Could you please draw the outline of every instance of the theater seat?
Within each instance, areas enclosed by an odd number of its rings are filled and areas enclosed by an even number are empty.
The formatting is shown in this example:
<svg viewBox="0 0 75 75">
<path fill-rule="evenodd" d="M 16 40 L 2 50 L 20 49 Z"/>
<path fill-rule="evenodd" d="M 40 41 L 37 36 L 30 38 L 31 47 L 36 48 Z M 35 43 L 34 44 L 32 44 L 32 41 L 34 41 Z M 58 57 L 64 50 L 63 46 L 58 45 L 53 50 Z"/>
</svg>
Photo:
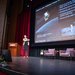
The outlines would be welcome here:
<svg viewBox="0 0 75 75">
<path fill-rule="evenodd" d="M 45 51 L 44 52 L 44 56 L 55 56 L 56 54 L 56 53 L 55 49 L 49 49 Z"/>
<path fill-rule="evenodd" d="M 59 55 L 63 57 L 74 57 L 75 55 L 75 49 L 73 48 L 68 48 L 65 50 L 61 50 L 59 51 Z"/>
<path fill-rule="evenodd" d="M 10 50 L 6 49 L 3 49 L 2 51 L 2 55 L 5 61 L 8 62 L 12 62 L 12 60 Z"/>
</svg>

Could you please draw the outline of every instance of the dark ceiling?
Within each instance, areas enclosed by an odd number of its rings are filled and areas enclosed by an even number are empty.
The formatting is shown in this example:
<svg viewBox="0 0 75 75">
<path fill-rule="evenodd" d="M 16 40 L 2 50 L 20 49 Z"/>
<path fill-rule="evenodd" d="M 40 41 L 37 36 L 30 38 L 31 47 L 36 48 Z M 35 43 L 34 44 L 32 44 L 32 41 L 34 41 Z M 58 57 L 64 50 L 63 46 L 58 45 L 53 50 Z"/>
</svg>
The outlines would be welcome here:
<svg viewBox="0 0 75 75">
<path fill-rule="evenodd" d="M 35 7 L 44 3 L 56 1 L 57 0 L 24 0 L 24 5 L 27 5 L 25 6 L 30 5 L 31 7 Z"/>
</svg>

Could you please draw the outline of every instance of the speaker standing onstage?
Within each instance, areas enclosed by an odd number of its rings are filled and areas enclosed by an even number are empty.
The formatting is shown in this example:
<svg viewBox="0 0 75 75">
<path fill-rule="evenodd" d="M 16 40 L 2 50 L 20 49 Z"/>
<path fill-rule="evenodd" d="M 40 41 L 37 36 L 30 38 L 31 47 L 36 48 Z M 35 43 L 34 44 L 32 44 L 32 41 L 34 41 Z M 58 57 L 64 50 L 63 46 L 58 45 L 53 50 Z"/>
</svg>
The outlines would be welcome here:
<svg viewBox="0 0 75 75">
<path fill-rule="evenodd" d="M 29 42 L 30 40 L 26 37 L 28 36 L 24 35 L 23 42 L 23 46 L 25 54 L 25 57 L 28 57 L 28 53 L 29 47 Z"/>
</svg>

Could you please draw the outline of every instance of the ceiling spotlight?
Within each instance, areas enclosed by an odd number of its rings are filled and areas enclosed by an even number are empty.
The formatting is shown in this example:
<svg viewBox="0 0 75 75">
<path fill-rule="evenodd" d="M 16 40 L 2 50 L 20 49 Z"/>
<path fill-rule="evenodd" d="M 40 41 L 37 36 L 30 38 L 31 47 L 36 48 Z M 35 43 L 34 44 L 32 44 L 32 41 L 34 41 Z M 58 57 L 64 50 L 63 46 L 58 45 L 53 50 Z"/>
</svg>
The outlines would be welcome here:
<svg viewBox="0 0 75 75">
<path fill-rule="evenodd" d="M 29 5 L 26 6 L 29 7 Z"/>
</svg>

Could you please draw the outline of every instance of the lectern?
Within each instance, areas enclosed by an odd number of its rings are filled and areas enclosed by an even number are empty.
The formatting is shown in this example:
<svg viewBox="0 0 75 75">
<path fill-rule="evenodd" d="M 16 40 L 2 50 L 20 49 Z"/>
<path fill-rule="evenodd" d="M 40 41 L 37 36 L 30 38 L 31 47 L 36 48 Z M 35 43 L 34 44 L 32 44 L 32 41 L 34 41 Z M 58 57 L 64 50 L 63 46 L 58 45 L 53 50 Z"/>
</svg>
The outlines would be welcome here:
<svg viewBox="0 0 75 75">
<path fill-rule="evenodd" d="M 9 43 L 8 46 L 9 51 L 10 50 L 12 58 L 13 57 L 21 56 L 20 55 L 20 45 L 17 43 Z"/>
</svg>

